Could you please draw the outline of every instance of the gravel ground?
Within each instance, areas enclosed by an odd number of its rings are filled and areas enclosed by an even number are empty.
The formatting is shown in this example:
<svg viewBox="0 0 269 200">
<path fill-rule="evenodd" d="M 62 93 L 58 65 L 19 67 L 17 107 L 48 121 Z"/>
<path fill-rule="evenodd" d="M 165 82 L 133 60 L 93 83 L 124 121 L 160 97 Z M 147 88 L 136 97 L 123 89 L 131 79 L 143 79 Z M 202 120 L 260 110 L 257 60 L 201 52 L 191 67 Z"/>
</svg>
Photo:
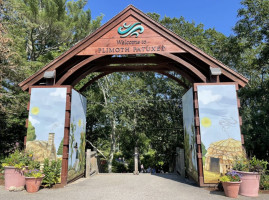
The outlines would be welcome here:
<svg viewBox="0 0 269 200">
<path fill-rule="evenodd" d="M 212 191 L 204 188 L 200 188 L 186 181 L 175 174 L 155 174 L 157 175 L 145 174 L 136 175 L 128 174 L 101 174 L 88 178 L 81 179 L 63 188 L 57 189 L 43 189 L 36 193 L 30 194 L 25 191 L 19 192 L 10 192 L 4 190 L 4 186 L 0 186 L 0 200 L 30 200 L 34 199 L 43 200 L 88 200 L 180 200 L 201 200 L 222 199 L 227 200 L 228 198 L 224 196 L 224 192 Z M 239 199 L 244 199 L 269 200 L 269 194 L 260 194 L 259 197 L 254 198 L 239 196 Z"/>
</svg>

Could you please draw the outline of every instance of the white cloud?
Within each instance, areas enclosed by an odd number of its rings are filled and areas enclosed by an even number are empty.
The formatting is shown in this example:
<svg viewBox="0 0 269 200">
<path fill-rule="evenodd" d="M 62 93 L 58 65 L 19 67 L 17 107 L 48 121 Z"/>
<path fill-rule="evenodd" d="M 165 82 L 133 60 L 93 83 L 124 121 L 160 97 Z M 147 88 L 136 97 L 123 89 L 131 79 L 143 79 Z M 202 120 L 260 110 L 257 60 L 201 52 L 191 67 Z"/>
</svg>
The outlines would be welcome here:
<svg viewBox="0 0 269 200">
<path fill-rule="evenodd" d="M 54 132 L 57 128 L 62 127 L 64 127 L 64 124 L 60 122 L 56 122 L 50 125 L 50 132 Z"/>
<path fill-rule="evenodd" d="M 40 120 L 39 122 L 36 118 L 35 120 L 30 114 L 29 119 L 29 120 L 32 124 L 34 126 L 38 124 L 40 124 Z"/>
<path fill-rule="evenodd" d="M 55 88 L 57 89 L 53 92 L 49 93 L 50 96 L 55 96 L 55 97 L 59 96 L 61 98 L 65 99 L 66 97 L 66 89 L 64 88 Z"/>
<path fill-rule="evenodd" d="M 220 95 L 216 95 L 212 94 L 212 91 L 210 90 L 203 90 L 199 92 L 198 90 L 198 94 L 199 102 L 200 100 L 203 104 L 207 105 L 207 104 L 221 100 L 222 96 Z"/>
</svg>

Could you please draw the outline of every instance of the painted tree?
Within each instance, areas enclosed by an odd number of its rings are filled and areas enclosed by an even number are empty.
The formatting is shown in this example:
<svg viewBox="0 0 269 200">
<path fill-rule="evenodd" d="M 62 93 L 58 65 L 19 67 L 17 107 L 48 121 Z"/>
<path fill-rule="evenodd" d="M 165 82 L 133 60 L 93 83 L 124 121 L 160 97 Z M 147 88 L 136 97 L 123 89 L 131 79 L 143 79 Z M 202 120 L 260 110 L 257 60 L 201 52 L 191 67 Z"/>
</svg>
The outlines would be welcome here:
<svg viewBox="0 0 269 200">
<path fill-rule="evenodd" d="M 36 139 L 35 128 L 32 124 L 30 120 L 28 122 L 27 137 L 27 141 L 32 141 Z"/>
<path fill-rule="evenodd" d="M 63 154 L 63 143 L 64 137 L 61 141 L 61 143 L 60 143 L 57 151 L 57 155 L 62 156 Z"/>
<path fill-rule="evenodd" d="M 70 125 L 70 131 L 69 144 L 71 151 L 70 159 L 71 161 L 71 168 L 72 166 L 72 161 L 74 149 L 75 142 L 75 138 L 76 124 L 74 122 L 74 118 L 73 121 Z"/>
</svg>

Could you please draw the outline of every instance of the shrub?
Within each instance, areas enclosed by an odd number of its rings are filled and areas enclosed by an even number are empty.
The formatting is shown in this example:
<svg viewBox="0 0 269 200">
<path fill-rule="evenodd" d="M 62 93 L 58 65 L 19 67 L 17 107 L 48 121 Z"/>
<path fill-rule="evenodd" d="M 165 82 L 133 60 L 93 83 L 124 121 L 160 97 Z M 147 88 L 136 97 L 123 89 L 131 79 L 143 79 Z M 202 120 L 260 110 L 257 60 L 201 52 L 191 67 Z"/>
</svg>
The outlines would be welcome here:
<svg viewBox="0 0 269 200">
<path fill-rule="evenodd" d="M 60 177 L 61 173 L 61 160 L 53 161 L 50 162 L 47 158 L 46 160 L 45 158 L 44 165 L 43 173 L 45 176 L 42 183 L 45 187 L 53 187 L 51 186 L 59 182 Z"/>
<path fill-rule="evenodd" d="M 233 169 L 238 171 L 255 172 L 260 172 L 260 173 L 264 172 L 267 168 L 268 161 L 260 160 L 258 159 L 254 156 L 253 158 L 249 160 L 243 157 L 244 158 L 239 158 L 235 160 L 233 165 Z"/>
<path fill-rule="evenodd" d="M 14 166 L 14 167 L 22 169 L 24 167 L 29 165 L 29 164 L 32 160 L 32 154 L 24 151 L 15 150 L 13 153 L 9 154 L 9 156 L 5 158 L 2 162 L 2 167 L 9 166 Z"/>
<path fill-rule="evenodd" d="M 269 190 L 269 171 L 266 171 L 268 172 L 261 175 L 260 184 L 260 188 L 265 190 Z"/>
</svg>

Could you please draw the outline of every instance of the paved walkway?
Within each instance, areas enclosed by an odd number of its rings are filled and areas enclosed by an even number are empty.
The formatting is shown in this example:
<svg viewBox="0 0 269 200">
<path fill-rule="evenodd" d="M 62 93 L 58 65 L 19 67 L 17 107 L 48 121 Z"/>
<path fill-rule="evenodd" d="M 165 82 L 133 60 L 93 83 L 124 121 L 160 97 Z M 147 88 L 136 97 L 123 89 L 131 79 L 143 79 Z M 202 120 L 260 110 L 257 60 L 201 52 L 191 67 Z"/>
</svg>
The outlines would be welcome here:
<svg viewBox="0 0 269 200">
<path fill-rule="evenodd" d="M 0 200 L 30 200 L 34 199 L 41 200 L 203 200 L 220 199 L 227 200 L 228 198 L 224 196 L 224 192 L 211 191 L 207 189 L 197 187 L 188 183 L 175 174 L 159 174 L 155 175 L 145 174 L 141 174 L 137 176 L 130 174 L 100 174 L 87 179 L 81 179 L 74 183 L 70 184 L 64 188 L 56 189 L 43 189 L 34 194 L 30 194 L 25 191 L 19 192 L 13 192 L 5 191 L 3 186 L 0 186 Z M 260 194 L 258 198 L 252 198 L 240 196 L 238 199 L 251 200 L 249 199 L 262 200 L 269 200 L 269 194 Z"/>
</svg>

